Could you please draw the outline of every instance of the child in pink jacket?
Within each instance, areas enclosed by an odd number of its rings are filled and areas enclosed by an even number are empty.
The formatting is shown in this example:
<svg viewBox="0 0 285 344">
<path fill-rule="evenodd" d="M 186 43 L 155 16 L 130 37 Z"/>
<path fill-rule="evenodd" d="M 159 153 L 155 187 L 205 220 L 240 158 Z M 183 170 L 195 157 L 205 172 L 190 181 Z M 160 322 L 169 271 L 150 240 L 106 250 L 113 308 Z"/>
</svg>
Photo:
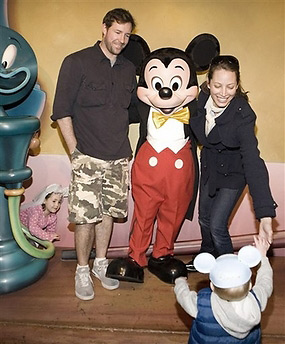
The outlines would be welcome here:
<svg viewBox="0 0 285 344">
<path fill-rule="evenodd" d="M 57 217 L 57 213 L 60 209 L 63 197 L 67 196 L 67 188 L 64 188 L 57 184 L 51 184 L 44 189 L 38 196 L 36 196 L 32 202 L 27 204 L 23 205 L 20 210 L 20 218 L 21 222 L 29 231 L 32 235 L 42 240 L 46 240 L 51 241 L 60 240 L 60 236 L 56 232 Z"/>
</svg>

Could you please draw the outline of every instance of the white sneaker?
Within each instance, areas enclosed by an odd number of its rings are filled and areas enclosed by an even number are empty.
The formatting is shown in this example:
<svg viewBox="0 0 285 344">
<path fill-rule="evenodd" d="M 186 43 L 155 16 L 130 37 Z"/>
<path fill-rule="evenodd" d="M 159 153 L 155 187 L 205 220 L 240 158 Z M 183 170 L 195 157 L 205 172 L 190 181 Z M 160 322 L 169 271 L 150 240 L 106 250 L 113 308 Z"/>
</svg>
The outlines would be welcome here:
<svg viewBox="0 0 285 344">
<path fill-rule="evenodd" d="M 77 267 L 75 275 L 75 294 L 79 299 L 84 300 L 90 300 L 94 298 L 93 280 L 91 279 L 89 267 L 83 267 Z"/>
<path fill-rule="evenodd" d="M 95 259 L 94 262 L 92 272 L 96 278 L 97 278 L 100 280 L 103 287 L 109 290 L 113 290 L 118 288 L 119 286 L 119 281 L 115 279 L 113 279 L 106 277 L 106 272 L 108 265 L 108 261 L 109 260 L 105 259 L 96 264 L 95 263 Z"/>
</svg>

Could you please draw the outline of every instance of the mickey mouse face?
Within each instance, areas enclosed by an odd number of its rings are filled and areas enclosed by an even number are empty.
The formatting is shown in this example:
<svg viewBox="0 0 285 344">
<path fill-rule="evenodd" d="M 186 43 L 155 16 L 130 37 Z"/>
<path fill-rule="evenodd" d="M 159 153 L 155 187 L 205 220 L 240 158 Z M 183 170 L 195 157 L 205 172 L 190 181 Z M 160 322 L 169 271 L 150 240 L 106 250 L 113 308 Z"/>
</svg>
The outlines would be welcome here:
<svg viewBox="0 0 285 344">
<path fill-rule="evenodd" d="M 165 115 L 170 115 L 192 101 L 196 96 L 198 92 L 197 72 L 206 72 L 213 57 L 217 56 L 220 51 L 219 41 L 211 34 L 204 33 L 195 37 L 188 45 L 185 51 L 175 48 L 169 47 L 161 48 L 151 52 L 147 44 L 142 37 L 132 34 L 130 37 L 129 43 L 122 53 L 128 59 L 136 66 L 137 75 L 140 75 L 138 85 L 137 95 L 140 100 Z"/>
<path fill-rule="evenodd" d="M 192 101 L 197 96 L 198 88 L 196 85 L 188 87 L 191 73 L 189 64 L 183 59 L 178 57 L 173 59 L 167 64 L 154 56 L 146 65 L 144 69 L 144 80 L 147 87 L 139 86 L 137 92 L 138 98 L 145 103 L 151 106 L 166 115 L 170 115 L 186 104 Z"/>
</svg>

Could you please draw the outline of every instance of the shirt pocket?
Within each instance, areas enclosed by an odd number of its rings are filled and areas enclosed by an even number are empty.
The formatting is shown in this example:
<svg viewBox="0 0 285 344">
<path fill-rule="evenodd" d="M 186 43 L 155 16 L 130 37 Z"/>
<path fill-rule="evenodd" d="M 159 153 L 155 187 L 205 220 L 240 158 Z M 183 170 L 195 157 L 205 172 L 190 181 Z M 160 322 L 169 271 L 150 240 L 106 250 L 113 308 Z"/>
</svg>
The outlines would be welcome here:
<svg viewBox="0 0 285 344">
<path fill-rule="evenodd" d="M 119 91 L 119 102 L 120 102 L 122 107 L 124 108 L 128 108 L 130 104 L 133 90 L 134 90 L 134 86 L 127 83 L 124 83 Z"/>
<path fill-rule="evenodd" d="M 107 93 L 107 89 L 105 84 L 103 83 L 96 82 L 85 80 L 84 80 L 81 86 L 78 96 L 77 101 L 79 105 L 85 107 L 100 106 L 105 104 L 106 103 Z"/>
</svg>

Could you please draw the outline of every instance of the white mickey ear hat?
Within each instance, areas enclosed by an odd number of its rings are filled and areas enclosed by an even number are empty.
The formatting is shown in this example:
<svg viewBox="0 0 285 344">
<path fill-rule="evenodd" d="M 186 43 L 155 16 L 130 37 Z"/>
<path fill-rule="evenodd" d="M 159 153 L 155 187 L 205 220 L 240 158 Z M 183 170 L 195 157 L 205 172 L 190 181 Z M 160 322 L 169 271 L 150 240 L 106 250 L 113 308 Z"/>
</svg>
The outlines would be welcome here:
<svg viewBox="0 0 285 344">
<path fill-rule="evenodd" d="M 62 194 L 63 197 L 67 197 L 68 195 L 68 187 L 62 187 L 61 185 L 57 184 L 53 184 L 46 186 L 32 201 L 21 206 L 21 210 L 23 210 L 29 208 L 29 207 L 38 205 L 43 204 L 44 201 L 46 196 L 51 193 L 57 193 Z"/>
<path fill-rule="evenodd" d="M 197 271 L 204 273 L 209 273 L 210 279 L 215 286 L 221 288 L 229 288 L 241 286 L 250 280 L 252 274 L 250 268 L 256 266 L 260 262 L 261 258 L 260 252 L 256 248 L 252 246 L 248 245 L 241 248 L 237 255 L 233 254 L 226 254 L 219 257 L 216 260 L 215 257 L 208 253 L 202 253 L 196 256 L 194 260 L 194 265 Z"/>
<path fill-rule="evenodd" d="M 38 204 L 42 204 L 44 201 L 47 195 L 53 193 L 62 194 L 63 197 L 66 197 L 68 194 L 68 187 L 62 187 L 61 185 L 57 184 L 53 184 L 49 185 L 45 188 L 33 199 L 33 203 Z"/>
</svg>

